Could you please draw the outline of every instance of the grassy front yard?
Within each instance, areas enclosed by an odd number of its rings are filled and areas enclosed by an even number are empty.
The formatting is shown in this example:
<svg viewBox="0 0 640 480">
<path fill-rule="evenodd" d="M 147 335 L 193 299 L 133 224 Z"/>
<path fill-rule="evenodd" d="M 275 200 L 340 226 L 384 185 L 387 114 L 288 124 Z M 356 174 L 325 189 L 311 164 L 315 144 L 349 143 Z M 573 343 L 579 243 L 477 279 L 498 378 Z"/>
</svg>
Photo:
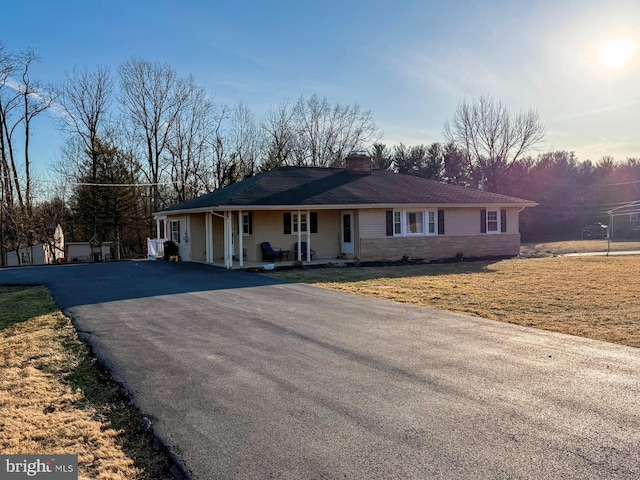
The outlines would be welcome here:
<svg viewBox="0 0 640 480">
<path fill-rule="evenodd" d="M 562 254 L 573 253 L 596 252 L 607 252 L 609 247 L 611 251 L 621 251 L 640 250 L 640 242 L 624 241 L 613 241 L 609 243 L 605 240 L 577 240 L 575 241 L 552 242 L 542 243 L 531 243 L 523 244 L 520 250 L 523 255 L 528 255 L 534 253 L 541 253 Z"/>
<path fill-rule="evenodd" d="M 640 257 L 597 257 L 517 259 L 494 262 L 480 262 L 382 267 L 353 267 L 275 271 L 268 275 L 281 279 L 311 284 L 315 286 L 484 317 L 490 319 L 640 347 Z"/>
<path fill-rule="evenodd" d="M 77 454 L 79 458 L 79 478 L 118 480 L 171 478 L 167 457 L 154 450 L 150 436 L 139 431 L 140 416 L 130 405 L 125 393 L 99 368 L 85 345 L 78 340 L 70 320 L 59 312 L 47 290 L 42 287 L 0 287 L 0 433 L 0 451 L 4 454 Z"/>
</svg>

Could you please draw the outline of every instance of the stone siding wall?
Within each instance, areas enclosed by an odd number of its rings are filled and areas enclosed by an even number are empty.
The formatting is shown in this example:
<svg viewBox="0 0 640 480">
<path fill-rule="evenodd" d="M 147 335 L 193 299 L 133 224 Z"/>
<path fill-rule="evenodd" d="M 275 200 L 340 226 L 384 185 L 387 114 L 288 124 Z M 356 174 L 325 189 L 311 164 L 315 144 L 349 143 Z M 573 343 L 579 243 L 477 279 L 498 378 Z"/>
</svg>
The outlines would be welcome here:
<svg viewBox="0 0 640 480">
<path fill-rule="evenodd" d="M 449 236 L 393 237 L 361 239 L 360 244 L 360 260 L 365 261 L 393 261 L 400 260 L 405 256 L 411 259 L 436 260 L 455 257 L 460 252 L 466 257 L 503 256 L 515 256 L 519 254 L 520 244 L 520 234 L 483 234 L 470 236 Z"/>
</svg>

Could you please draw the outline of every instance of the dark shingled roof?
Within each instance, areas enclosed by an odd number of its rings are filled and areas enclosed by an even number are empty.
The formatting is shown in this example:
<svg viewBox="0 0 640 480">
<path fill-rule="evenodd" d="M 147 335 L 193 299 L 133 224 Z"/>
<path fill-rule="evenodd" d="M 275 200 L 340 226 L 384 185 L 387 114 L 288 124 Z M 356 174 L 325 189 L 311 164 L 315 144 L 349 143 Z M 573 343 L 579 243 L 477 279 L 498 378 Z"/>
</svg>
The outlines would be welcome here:
<svg viewBox="0 0 640 480">
<path fill-rule="evenodd" d="M 353 205 L 422 204 L 434 205 L 449 204 L 499 204 L 530 205 L 534 202 L 517 198 L 439 182 L 408 175 L 398 174 L 385 170 L 373 170 L 370 175 L 359 174 L 336 168 L 298 167 L 280 167 L 191 200 L 166 208 L 163 212 L 224 207 L 259 206 L 308 206 Z"/>
</svg>

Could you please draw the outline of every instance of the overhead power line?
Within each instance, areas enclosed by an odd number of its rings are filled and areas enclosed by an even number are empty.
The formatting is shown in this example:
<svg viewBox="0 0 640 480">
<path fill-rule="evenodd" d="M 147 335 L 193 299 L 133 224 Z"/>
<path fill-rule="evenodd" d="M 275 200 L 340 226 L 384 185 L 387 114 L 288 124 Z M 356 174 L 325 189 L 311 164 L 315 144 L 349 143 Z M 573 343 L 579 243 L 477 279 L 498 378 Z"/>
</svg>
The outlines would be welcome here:
<svg viewBox="0 0 640 480">
<path fill-rule="evenodd" d="M 103 183 L 81 182 L 65 180 L 31 178 L 31 182 L 50 183 L 66 183 L 67 185 L 78 186 L 114 187 L 144 187 L 159 186 L 179 184 L 183 183 L 187 185 L 194 186 L 190 183 L 181 181 L 182 180 L 163 182 L 137 183 Z M 13 183 L 13 177 L 0 177 L 0 181 L 4 181 L 8 178 Z M 26 181 L 25 177 L 19 177 L 20 182 Z"/>
</svg>

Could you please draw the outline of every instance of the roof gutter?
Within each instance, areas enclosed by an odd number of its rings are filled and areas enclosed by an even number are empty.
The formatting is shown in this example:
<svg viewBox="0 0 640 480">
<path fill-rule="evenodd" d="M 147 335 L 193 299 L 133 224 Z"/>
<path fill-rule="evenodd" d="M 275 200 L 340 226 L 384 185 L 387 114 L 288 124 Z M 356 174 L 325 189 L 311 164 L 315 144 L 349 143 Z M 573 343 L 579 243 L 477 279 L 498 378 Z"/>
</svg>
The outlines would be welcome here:
<svg viewBox="0 0 640 480">
<path fill-rule="evenodd" d="M 221 205 L 214 207 L 206 207 L 155 212 L 152 214 L 154 217 L 202 213 L 215 213 L 215 211 L 245 211 L 249 210 L 256 211 L 309 210 L 307 209 L 320 210 L 342 210 L 355 209 L 420 208 L 427 208 L 431 207 L 442 208 L 484 208 L 490 206 L 499 207 L 507 207 L 524 209 L 537 206 L 540 204 L 533 202 L 524 203 L 418 203 L 414 204 L 402 203 L 376 204 L 344 204 L 322 205 L 249 205 L 233 206 Z"/>
</svg>

